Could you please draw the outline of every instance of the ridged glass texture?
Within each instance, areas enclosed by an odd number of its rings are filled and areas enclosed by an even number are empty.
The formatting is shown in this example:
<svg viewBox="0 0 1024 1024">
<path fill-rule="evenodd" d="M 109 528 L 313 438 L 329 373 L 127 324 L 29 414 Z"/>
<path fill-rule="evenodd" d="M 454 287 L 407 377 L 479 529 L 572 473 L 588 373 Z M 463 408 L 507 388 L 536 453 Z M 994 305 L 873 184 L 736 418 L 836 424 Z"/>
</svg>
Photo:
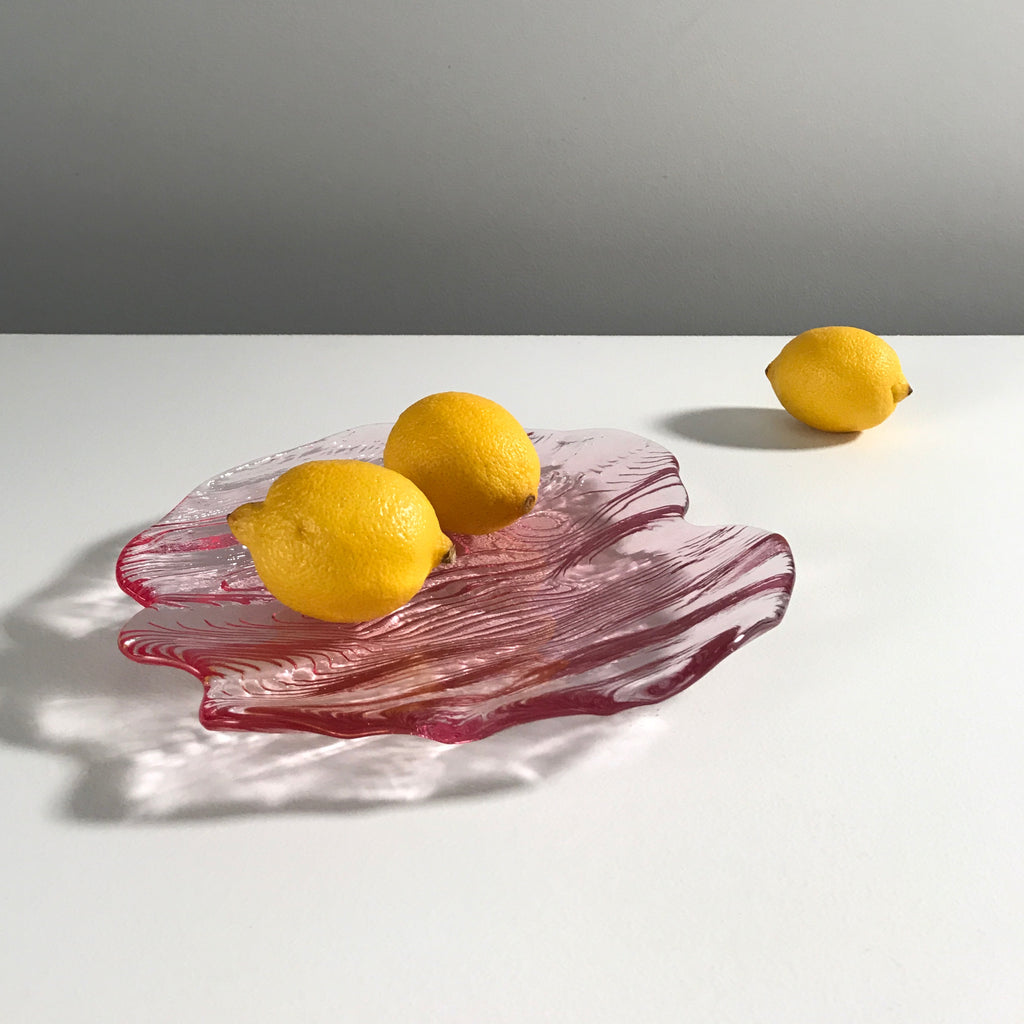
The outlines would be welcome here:
<svg viewBox="0 0 1024 1024">
<path fill-rule="evenodd" d="M 230 470 L 202 484 L 161 521 L 138 535 L 123 550 L 117 564 L 118 583 L 144 607 L 121 631 L 120 646 L 135 661 L 185 668 L 205 683 L 199 719 L 206 728 L 265 732 L 304 731 L 339 737 L 410 733 L 446 743 L 476 740 L 512 725 L 569 714 L 604 715 L 669 698 L 699 678 L 729 653 L 782 620 L 795 579 L 791 551 L 782 536 L 745 526 L 698 527 L 684 520 L 689 500 L 672 453 L 650 440 L 623 431 L 531 431 L 543 464 L 540 494 L 535 510 L 512 526 L 484 537 L 455 536 L 457 562 L 436 569 L 413 601 L 388 617 L 353 626 L 315 621 L 286 609 L 264 590 L 247 551 L 229 533 L 224 516 L 239 504 L 262 498 L 274 477 L 301 461 L 331 457 L 380 461 L 387 425 L 358 428 Z"/>
</svg>

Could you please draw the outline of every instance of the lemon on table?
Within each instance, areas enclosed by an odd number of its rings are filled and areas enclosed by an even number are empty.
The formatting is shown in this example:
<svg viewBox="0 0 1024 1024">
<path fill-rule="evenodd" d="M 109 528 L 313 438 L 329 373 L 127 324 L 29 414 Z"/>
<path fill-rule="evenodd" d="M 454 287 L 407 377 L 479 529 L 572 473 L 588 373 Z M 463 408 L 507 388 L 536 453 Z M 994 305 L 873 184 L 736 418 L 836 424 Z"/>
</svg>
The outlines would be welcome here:
<svg viewBox="0 0 1024 1024">
<path fill-rule="evenodd" d="M 384 465 L 408 477 L 424 492 L 432 504 L 444 531 L 466 534 L 488 534 L 509 525 L 530 510 L 537 499 L 540 475 L 540 459 L 523 426 L 505 409 L 494 401 L 465 392 L 445 392 L 427 396 L 406 409 L 394 424 L 384 448 Z"/>
<path fill-rule="evenodd" d="M 361 622 L 384 616 L 404 605 L 420 590 L 429 572 L 448 556 L 453 546 L 441 530 L 432 507 L 420 490 L 408 479 L 378 465 L 355 460 L 328 460 L 303 463 L 285 472 L 272 483 L 264 501 L 244 504 L 227 516 L 231 532 L 251 552 L 257 572 L 270 593 L 289 608 L 315 618 L 337 622 Z"/>
<path fill-rule="evenodd" d="M 896 405 L 911 393 L 896 353 L 883 339 L 865 330 L 843 326 L 828 326 L 807 331 L 790 340 L 765 371 L 775 393 L 784 408 L 797 419 L 819 430 L 835 432 L 861 431 L 877 425 L 891 415 Z"/>
</svg>

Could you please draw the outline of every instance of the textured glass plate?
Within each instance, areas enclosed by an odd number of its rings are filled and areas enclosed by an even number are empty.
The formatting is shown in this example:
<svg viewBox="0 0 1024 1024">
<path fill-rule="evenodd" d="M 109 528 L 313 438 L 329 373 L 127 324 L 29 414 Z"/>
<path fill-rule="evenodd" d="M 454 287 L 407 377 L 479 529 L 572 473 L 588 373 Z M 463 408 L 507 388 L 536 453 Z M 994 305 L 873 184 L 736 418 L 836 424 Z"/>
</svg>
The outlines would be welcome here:
<svg viewBox="0 0 1024 1024">
<path fill-rule="evenodd" d="M 791 551 L 782 536 L 744 526 L 698 527 L 683 519 L 689 502 L 674 455 L 652 441 L 621 431 L 530 432 L 542 460 L 539 500 L 531 513 L 507 529 L 485 537 L 453 537 L 459 554 L 454 565 L 438 567 L 412 602 L 386 618 L 355 625 L 324 623 L 293 613 L 269 596 L 256 574 L 250 556 L 228 531 L 224 516 L 242 502 L 262 499 L 272 480 L 289 467 L 309 459 L 354 458 L 380 462 L 388 425 L 364 426 L 230 470 L 200 485 L 160 522 L 142 532 L 125 547 L 116 566 L 120 587 L 144 606 L 119 635 L 121 650 L 136 661 L 185 668 L 205 683 L 199 719 L 206 728 L 266 732 L 305 731 L 340 737 L 409 733 L 448 743 L 479 739 L 507 727 L 539 719 L 578 714 L 603 715 L 663 700 L 681 691 L 746 641 L 779 623 L 789 601 L 794 575 Z"/>
</svg>

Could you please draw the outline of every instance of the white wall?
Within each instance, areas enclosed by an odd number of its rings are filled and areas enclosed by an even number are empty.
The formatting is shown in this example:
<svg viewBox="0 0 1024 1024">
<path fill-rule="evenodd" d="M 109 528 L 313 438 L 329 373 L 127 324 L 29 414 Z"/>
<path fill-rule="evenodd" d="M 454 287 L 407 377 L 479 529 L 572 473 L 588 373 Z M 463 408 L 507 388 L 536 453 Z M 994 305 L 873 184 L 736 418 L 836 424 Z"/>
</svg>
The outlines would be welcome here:
<svg viewBox="0 0 1024 1024">
<path fill-rule="evenodd" d="M 425 0 L 1 0 L 0 25 L 0 331 L 792 333 L 824 322 L 853 322 L 886 334 L 1024 332 L 1024 7 L 1019 0 L 633 0 Z"/>
</svg>

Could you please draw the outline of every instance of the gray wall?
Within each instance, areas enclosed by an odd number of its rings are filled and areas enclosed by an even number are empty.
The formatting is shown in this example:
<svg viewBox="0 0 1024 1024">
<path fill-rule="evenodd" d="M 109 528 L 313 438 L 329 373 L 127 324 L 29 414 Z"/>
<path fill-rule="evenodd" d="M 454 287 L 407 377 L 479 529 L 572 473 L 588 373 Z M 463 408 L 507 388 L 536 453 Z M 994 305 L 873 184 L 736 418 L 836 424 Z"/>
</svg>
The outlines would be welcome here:
<svg viewBox="0 0 1024 1024">
<path fill-rule="evenodd" d="M 1018 333 L 1024 331 L 1024 4 L 1019 0 L 632 0 L 330 0 L 0 0 L 0 331 L 144 332 L 791 333 L 822 323 L 851 322 L 885 333 Z"/>
</svg>

